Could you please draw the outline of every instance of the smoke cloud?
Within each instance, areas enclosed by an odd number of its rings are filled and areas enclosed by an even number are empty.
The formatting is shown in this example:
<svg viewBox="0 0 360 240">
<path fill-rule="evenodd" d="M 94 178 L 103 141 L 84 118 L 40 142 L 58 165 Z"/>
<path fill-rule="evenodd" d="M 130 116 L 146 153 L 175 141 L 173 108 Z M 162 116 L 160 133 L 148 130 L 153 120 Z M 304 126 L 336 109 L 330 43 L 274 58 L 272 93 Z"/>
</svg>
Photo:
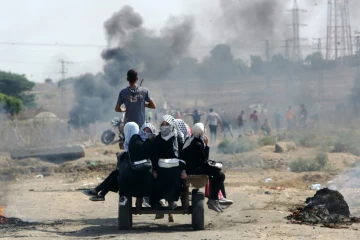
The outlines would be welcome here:
<svg viewBox="0 0 360 240">
<path fill-rule="evenodd" d="M 177 63 L 187 52 L 192 40 L 194 32 L 194 20 L 191 16 L 170 17 L 158 35 L 153 30 L 147 29 L 143 26 L 144 21 L 140 14 L 135 11 L 131 6 L 125 6 L 113 14 L 104 24 L 105 31 L 108 43 L 108 48 L 103 51 L 101 55 L 105 62 L 103 73 L 96 76 L 89 74 L 84 75 L 78 78 L 75 86 L 75 95 L 77 103 L 70 112 L 70 123 L 74 126 L 86 126 L 92 122 L 108 116 L 112 112 L 116 102 L 117 95 L 121 87 L 127 84 L 125 80 L 128 69 L 136 69 L 139 73 L 140 77 L 143 76 L 148 79 L 156 80 L 165 78 L 170 73 Z M 98 111 L 93 106 L 105 106 Z"/>
<path fill-rule="evenodd" d="M 286 19 L 286 11 L 288 6 L 283 1 L 273 0 L 246 0 L 242 1 L 232 0 L 220 0 L 220 6 L 222 11 L 221 24 L 222 31 L 232 44 L 243 47 L 250 46 L 257 41 L 262 41 L 269 38 L 270 40 L 284 38 L 286 34 L 289 30 L 288 23 Z"/>
<path fill-rule="evenodd" d="M 117 77 L 124 77 L 124 72 L 131 68 L 138 69 L 142 75 L 152 79 L 159 79 L 165 77 L 183 55 L 187 53 L 188 49 L 193 37 L 193 29 L 194 23 L 193 18 L 188 16 L 176 17 L 170 17 L 165 26 L 160 30 L 159 36 L 152 31 L 143 27 L 143 18 L 129 6 L 125 6 L 120 11 L 116 13 L 108 20 L 104 24 L 108 40 L 109 46 L 116 46 L 103 51 L 102 58 L 108 62 L 104 69 L 106 75 L 115 73 L 122 74 Z"/>
</svg>

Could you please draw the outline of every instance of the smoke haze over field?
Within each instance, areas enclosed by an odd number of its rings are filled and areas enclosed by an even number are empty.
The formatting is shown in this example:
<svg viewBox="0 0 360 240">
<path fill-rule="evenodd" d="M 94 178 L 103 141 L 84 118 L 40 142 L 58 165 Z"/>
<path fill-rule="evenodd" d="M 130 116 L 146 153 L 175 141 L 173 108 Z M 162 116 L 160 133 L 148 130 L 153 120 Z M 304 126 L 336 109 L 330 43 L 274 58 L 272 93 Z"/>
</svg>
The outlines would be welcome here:
<svg viewBox="0 0 360 240">
<path fill-rule="evenodd" d="M 152 31 L 143 27 L 143 18 L 131 6 L 125 6 L 115 13 L 104 24 L 109 47 L 103 51 L 101 55 L 105 62 L 103 75 L 101 74 L 96 77 L 92 75 L 84 75 L 80 77 L 75 85 L 75 92 L 77 104 L 70 113 L 71 118 L 76 122 L 80 120 L 84 123 L 88 121 L 91 122 L 98 120 L 101 116 L 113 111 L 113 107 L 108 106 L 115 106 L 116 101 L 116 97 L 121 87 L 127 85 L 126 80 L 126 74 L 129 69 L 135 69 L 143 76 L 154 80 L 166 77 L 176 64 L 178 60 L 187 53 L 189 47 L 193 37 L 194 20 L 188 16 L 175 17 L 171 16 L 160 32 L 160 34 L 156 34 Z M 93 114 L 94 109 L 82 107 L 85 105 L 94 107 L 94 103 L 98 103 L 107 107 Z M 96 93 L 100 86 L 100 94 Z"/>
<path fill-rule="evenodd" d="M 257 42 L 267 39 L 273 40 L 286 38 L 285 32 L 289 29 L 286 25 L 285 16 L 286 5 L 282 2 L 277 0 L 247 0 L 243 1 L 231 0 L 220 0 L 220 5 L 222 12 L 221 20 L 222 24 L 221 25 L 226 37 L 228 37 L 232 44 L 243 47 L 250 46 Z"/>
</svg>

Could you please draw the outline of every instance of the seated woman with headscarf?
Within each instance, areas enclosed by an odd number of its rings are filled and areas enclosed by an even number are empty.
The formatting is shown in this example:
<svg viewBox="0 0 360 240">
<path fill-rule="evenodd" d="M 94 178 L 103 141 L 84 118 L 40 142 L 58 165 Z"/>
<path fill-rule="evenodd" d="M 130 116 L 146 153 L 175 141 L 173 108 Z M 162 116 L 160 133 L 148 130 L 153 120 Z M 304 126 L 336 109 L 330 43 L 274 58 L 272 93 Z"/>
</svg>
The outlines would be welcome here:
<svg viewBox="0 0 360 240">
<path fill-rule="evenodd" d="M 207 203 L 208 207 L 213 210 L 217 212 L 222 212 L 223 210 L 219 203 L 219 199 L 218 194 L 220 190 L 225 196 L 225 190 L 224 185 L 225 175 L 220 171 L 218 171 L 207 166 L 205 163 L 209 158 L 209 153 L 210 149 L 208 146 L 208 139 L 204 133 L 204 126 L 202 123 L 198 123 L 193 126 L 192 131 L 192 136 L 186 140 L 186 141 L 181 152 L 180 157 L 186 161 L 186 173 L 189 175 L 199 175 L 203 174 L 209 176 L 210 184 L 210 197 Z M 233 202 L 230 200 L 226 200 L 228 201 Z"/>
<path fill-rule="evenodd" d="M 184 139 L 186 139 L 191 136 L 191 130 L 189 126 L 181 119 L 175 119 L 175 124 L 176 122 L 177 127 L 182 133 L 184 137 Z"/>
<path fill-rule="evenodd" d="M 155 130 L 154 126 L 150 123 L 146 123 L 139 129 L 136 123 L 131 122 L 126 124 L 124 128 L 125 138 L 125 148 L 128 153 L 128 161 L 124 161 L 120 166 L 120 174 L 119 178 L 120 188 L 120 205 L 126 205 L 129 197 L 143 197 L 143 205 L 149 207 L 150 207 L 149 201 L 149 197 L 152 193 L 152 185 L 153 179 L 151 169 L 147 170 L 139 171 L 134 171 L 132 167 L 131 168 L 131 163 L 150 159 L 152 144 L 154 138 Z M 129 141 L 126 136 L 131 136 Z"/>
<path fill-rule="evenodd" d="M 140 130 L 136 123 L 130 123 L 132 122 L 126 124 L 124 128 L 125 138 L 124 149 L 125 147 L 125 152 L 120 155 L 118 155 L 120 172 L 124 173 L 122 179 L 123 185 L 120 191 L 120 195 L 126 194 L 128 190 L 127 183 L 132 177 L 136 178 L 134 185 L 139 182 L 141 182 L 140 193 L 145 185 L 142 181 L 147 181 L 147 183 L 151 184 L 152 179 L 151 173 L 137 174 L 132 174 L 132 170 L 129 161 L 129 151 L 132 157 L 132 160 L 149 159 L 151 151 L 151 143 L 152 135 L 155 134 L 155 128 L 150 123 L 145 123 Z M 112 172 L 100 185 L 93 189 L 83 191 L 83 193 L 89 196 L 92 201 L 105 201 L 105 196 L 109 191 L 118 192 L 119 190 L 119 169 Z M 150 196 L 151 192 L 144 192 L 143 204 L 148 207 L 149 205 L 147 196 Z M 126 203 L 127 199 L 123 198 L 122 200 Z M 145 186 L 151 189 L 151 185 L 150 186 Z"/>
<path fill-rule="evenodd" d="M 178 206 L 176 202 L 179 198 L 181 186 L 181 178 L 186 179 L 185 162 L 179 158 L 179 152 L 181 151 L 183 144 L 183 135 L 177 128 L 174 117 L 168 115 L 162 116 L 162 121 L 160 129 L 160 133 L 154 140 L 152 157 L 153 175 L 155 179 L 154 194 L 154 204 L 157 205 L 162 198 L 169 202 L 170 209 L 174 209 Z"/>
</svg>

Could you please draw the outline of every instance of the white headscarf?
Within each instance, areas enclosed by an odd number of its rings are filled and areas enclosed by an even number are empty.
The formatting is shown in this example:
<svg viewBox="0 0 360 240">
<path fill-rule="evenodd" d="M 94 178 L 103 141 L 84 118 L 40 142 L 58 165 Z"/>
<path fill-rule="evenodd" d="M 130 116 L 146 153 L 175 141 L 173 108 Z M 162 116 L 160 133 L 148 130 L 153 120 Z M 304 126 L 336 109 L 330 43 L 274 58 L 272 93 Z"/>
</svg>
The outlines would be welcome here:
<svg viewBox="0 0 360 240">
<path fill-rule="evenodd" d="M 127 153 L 128 151 L 129 142 L 132 136 L 139 133 L 139 126 L 134 122 L 129 122 L 125 124 L 124 129 L 125 140 L 124 144 L 124 148 Z"/>
<path fill-rule="evenodd" d="M 162 122 L 164 121 L 168 123 L 170 125 L 166 126 L 161 126 L 160 129 L 160 134 L 162 138 L 166 141 L 168 141 L 170 138 L 175 137 L 173 141 L 173 147 L 175 156 L 178 157 L 179 153 L 177 137 L 180 136 L 181 139 L 184 140 L 184 137 L 182 133 L 178 128 L 175 122 L 175 120 L 173 116 L 169 115 L 164 115 L 162 118 Z"/>
<path fill-rule="evenodd" d="M 203 124 L 201 123 L 197 123 L 193 126 L 192 131 L 192 136 L 186 140 L 185 145 L 184 143 L 183 149 L 187 148 L 191 143 L 194 139 L 195 138 L 199 138 L 201 139 L 204 135 L 205 133 L 205 129 Z"/>
<path fill-rule="evenodd" d="M 140 127 L 139 134 L 143 141 L 146 141 L 149 137 L 150 134 L 155 134 L 156 131 L 154 126 L 150 123 L 145 122 L 141 128 Z M 144 131 L 145 128 L 149 128 L 151 131 L 151 133 L 148 133 Z"/>
</svg>

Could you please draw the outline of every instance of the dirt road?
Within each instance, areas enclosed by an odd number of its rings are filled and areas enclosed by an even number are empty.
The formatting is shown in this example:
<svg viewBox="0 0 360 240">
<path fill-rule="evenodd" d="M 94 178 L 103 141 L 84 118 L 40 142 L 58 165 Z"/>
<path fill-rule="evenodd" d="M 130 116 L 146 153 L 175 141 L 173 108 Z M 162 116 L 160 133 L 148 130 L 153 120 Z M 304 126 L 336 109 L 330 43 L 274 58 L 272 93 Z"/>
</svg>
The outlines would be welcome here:
<svg viewBox="0 0 360 240">
<path fill-rule="evenodd" d="M 230 185 L 227 189 L 229 193 L 229 198 L 234 200 L 235 204 L 221 214 L 206 209 L 206 231 L 191 231 L 191 216 L 175 215 L 175 223 L 168 223 L 166 219 L 154 221 L 154 216 L 149 215 L 135 216 L 133 230 L 120 233 L 117 229 L 117 194 L 109 193 L 105 202 L 92 202 L 84 195 L 73 190 L 88 184 L 95 184 L 101 180 L 94 178 L 84 179 L 77 181 L 55 177 L 50 177 L 21 180 L 10 185 L 11 191 L 8 196 L 8 203 L 5 210 L 5 215 L 19 218 L 30 223 L 14 227 L 10 226 L 0 228 L 0 238 L 5 239 L 21 238 L 26 239 L 150 239 L 283 239 L 358 239 L 359 233 L 356 229 L 360 226 L 353 225 L 346 229 L 330 229 L 317 226 L 309 226 L 288 224 L 284 217 L 289 214 L 289 209 L 295 205 L 301 203 L 305 198 L 314 194 L 311 190 L 288 189 L 280 191 L 257 186 L 249 186 L 243 182 L 236 186 L 236 179 L 243 179 L 238 175 L 250 176 L 250 173 L 227 172 Z M 264 191 L 270 191 L 272 195 L 267 195 Z"/>
<path fill-rule="evenodd" d="M 150 215 L 135 216 L 132 231 L 118 232 L 117 227 L 118 195 L 113 193 L 108 194 L 105 202 L 92 202 L 84 195 L 74 189 L 87 187 L 98 184 L 110 172 L 114 159 L 115 146 L 88 147 L 85 158 L 66 163 L 41 161 L 37 159 L 10 160 L 7 154 L 0 154 L 1 173 L 3 177 L 7 168 L 14 173 L 8 176 L 13 180 L 0 182 L 4 193 L 0 199 L 5 206 L 5 216 L 19 218 L 27 223 L 12 225 L 6 225 L 0 224 L 0 239 L 7 239 L 145 239 L 240 239 L 358 239 L 359 234 L 357 230 L 360 226 L 355 224 L 346 229 L 331 229 L 318 226 L 295 225 L 288 223 L 285 218 L 295 206 L 302 204 L 307 197 L 313 196 L 315 192 L 309 189 L 309 185 L 315 181 L 324 184 L 335 177 L 331 174 L 323 172 L 303 173 L 293 173 L 286 170 L 286 164 L 291 158 L 308 154 L 315 154 L 310 150 L 304 151 L 300 149 L 290 154 L 274 154 L 272 148 L 262 148 L 253 152 L 240 155 L 227 156 L 226 186 L 228 197 L 234 201 L 234 205 L 226 209 L 224 213 L 218 214 L 208 209 L 205 210 L 206 231 L 193 231 L 191 227 L 191 216 L 185 215 L 175 215 L 175 223 L 168 223 L 167 218 L 160 220 L 154 220 L 154 216 Z M 329 157 L 340 169 L 342 164 L 350 164 L 356 160 L 345 155 L 333 154 Z M 276 169 L 263 169 L 256 160 L 260 157 L 268 161 L 275 162 L 274 166 L 281 166 Z M 274 180 L 270 183 L 263 182 L 266 177 L 270 177 Z M 41 172 L 45 173 L 43 179 L 35 176 Z M 278 186 L 286 188 L 281 190 L 275 190 Z M 359 209 L 349 209 L 353 212 L 359 212 Z M 105 166 L 100 166 L 98 161 L 103 162 Z M 271 194 L 264 194 L 267 190 Z M 357 191 L 355 188 L 348 191 Z M 346 158 L 348 162 L 340 159 Z"/>
</svg>

